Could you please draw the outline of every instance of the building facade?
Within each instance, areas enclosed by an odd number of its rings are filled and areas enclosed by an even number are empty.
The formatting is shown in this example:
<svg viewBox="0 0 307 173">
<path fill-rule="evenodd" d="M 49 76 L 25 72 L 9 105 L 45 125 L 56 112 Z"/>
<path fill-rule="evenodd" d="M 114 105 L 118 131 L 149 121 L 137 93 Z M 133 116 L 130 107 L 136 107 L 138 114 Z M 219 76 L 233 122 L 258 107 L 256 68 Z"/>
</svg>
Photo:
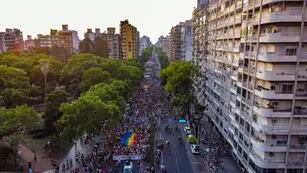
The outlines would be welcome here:
<svg viewBox="0 0 307 173">
<path fill-rule="evenodd" d="M 140 47 L 139 38 L 139 33 L 137 29 L 137 28 L 130 24 L 128 20 L 124 20 L 126 21 L 121 21 L 120 26 L 121 44 L 122 55 L 123 59 L 132 59 L 136 58 L 139 54 L 139 45 Z"/>
<path fill-rule="evenodd" d="M 108 44 L 109 56 L 110 57 L 118 59 L 122 58 L 121 57 L 121 38 L 119 34 L 116 34 L 116 29 L 113 27 L 109 27 L 106 32 L 100 34 L 100 35 L 103 39 L 107 41 Z"/>
<path fill-rule="evenodd" d="M 207 37 L 208 33 L 207 26 L 207 12 L 208 2 L 206 1 L 202 1 L 198 0 L 197 6 L 198 7 L 194 9 L 192 16 L 192 25 L 193 29 L 192 38 L 192 63 L 198 67 L 200 72 L 202 72 L 199 78 L 195 78 L 194 81 L 194 87 L 195 95 L 201 104 L 204 105 L 205 103 L 204 93 L 206 88 L 205 87 L 205 69 L 203 65 L 205 57 L 208 53 L 207 47 L 208 43 Z"/>
<path fill-rule="evenodd" d="M 166 54 L 169 58 L 170 56 L 170 40 L 169 36 L 160 36 L 158 40 L 155 45 L 156 46 L 162 48 L 162 49 Z"/>
<path fill-rule="evenodd" d="M 75 53 L 79 51 L 79 48 L 80 40 L 78 36 L 78 32 L 74 30 L 69 30 L 67 25 L 63 24 L 65 25 L 62 25 L 62 30 L 52 29 L 50 29 L 50 34 L 48 35 L 38 34 L 36 39 L 38 47 L 46 48 L 57 47 L 64 48 L 68 50 L 73 53 L 74 52 Z"/>
<path fill-rule="evenodd" d="M 0 53 L 7 51 L 6 50 L 6 48 L 4 42 L 4 32 L 0 32 Z"/>
<path fill-rule="evenodd" d="M 143 51 L 145 49 L 152 46 L 152 42 L 151 42 L 149 37 L 144 35 L 144 36 L 140 38 L 140 48 L 139 53 L 141 54 Z"/>
<path fill-rule="evenodd" d="M 170 59 L 175 60 L 182 60 L 191 61 L 192 59 L 192 21 L 190 20 L 188 20 L 184 22 L 181 22 L 177 25 L 173 27 L 172 28 L 169 35 L 170 35 Z"/>
<path fill-rule="evenodd" d="M 184 60 L 188 62 L 192 60 L 192 20 L 188 20 L 183 24 L 185 25 L 181 28 L 181 32 L 182 48 L 182 52 Z"/>
<path fill-rule="evenodd" d="M 307 173 L 307 94 L 307 32 L 306 21 L 307 17 L 306 6 L 306 0 L 283 1 L 277 0 L 209 0 L 207 22 L 207 53 L 203 53 L 203 56 L 195 56 L 194 62 L 200 62 L 201 68 L 205 76 L 203 80 L 205 90 L 200 93 L 205 98 L 200 100 L 207 108 L 205 114 L 209 116 L 224 137 L 232 147 L 234 155 L 247 172 L 256 173 Z M 193 53 L 202 52 L 197 46 Z"/>
<path fill-rule="evenodd" d="M 8 29 L 8 27 L 5 31 L 0 33 L 0 53 L 1 51 L 3 52 L 9 50 L 16 50 L 23 51 L 24 49 L 24 44 L 23 35 L 21 30 L 15 28 L 13 29 Z"/>
<path fill-rule="evenodd" d="M 25 41 L 25 50 L 28 50 L 32 48 L 35 48 L 36 44 L 35 45 L 35 40 L 33 39 L 31 35 L 27 35 L 27 39 Z"/>
<path fill-rule="evenodd" d="M 181 31 L 183 27 L 184 23 L 182 21 L 181 23 L 171 28 L 170 35 L 169 33 L 170 39 L 170 59 L 173 60 L 178 60 L 183 58 L 183 53 L 182 33 Z"/>
</svg>

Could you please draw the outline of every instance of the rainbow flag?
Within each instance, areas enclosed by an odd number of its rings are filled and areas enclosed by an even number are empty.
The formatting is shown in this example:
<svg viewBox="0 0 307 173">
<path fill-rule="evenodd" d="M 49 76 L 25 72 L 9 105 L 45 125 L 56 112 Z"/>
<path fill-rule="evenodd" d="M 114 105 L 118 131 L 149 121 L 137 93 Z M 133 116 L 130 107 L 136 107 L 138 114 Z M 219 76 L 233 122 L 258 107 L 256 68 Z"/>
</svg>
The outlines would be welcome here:
<svg viewBox="0 0 307 173">
<path fill-rule="evenodd" d="M 137 134 L 133 133 L 130 131 L 126 131 L 124 135 L 122 136 L 121 140 L 121 144 L 127 147 L 134 145 L 137 143 Z"/>
</svg>

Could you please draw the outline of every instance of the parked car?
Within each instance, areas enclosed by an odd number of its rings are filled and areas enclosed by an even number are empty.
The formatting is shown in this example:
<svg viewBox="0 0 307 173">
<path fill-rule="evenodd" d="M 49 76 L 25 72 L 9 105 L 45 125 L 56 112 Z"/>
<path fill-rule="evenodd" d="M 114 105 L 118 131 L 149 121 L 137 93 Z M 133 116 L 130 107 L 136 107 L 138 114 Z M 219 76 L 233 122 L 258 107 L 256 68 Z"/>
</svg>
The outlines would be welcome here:
<svg viewBox="0 0 307 173">
<path fill-rule="evenodd" d="M 186 126 L 185 128 L 184 126 L 184 131 L 186 135 L 190 135 L 191 134 L 191 130 L 190 127 Z"/>
<path fill-rule="evenodd" d="M 132 173 L 133 165 L 134 164 L 130 161 L 126 161 L 124 165 L 123 173 Z"/>
<path fill-rule="evenodd" d="M 191 148 L 192 154 L 200 154 L 200 149 L 199 145 L 193 144 L 192 143 Z"/>
</svg>

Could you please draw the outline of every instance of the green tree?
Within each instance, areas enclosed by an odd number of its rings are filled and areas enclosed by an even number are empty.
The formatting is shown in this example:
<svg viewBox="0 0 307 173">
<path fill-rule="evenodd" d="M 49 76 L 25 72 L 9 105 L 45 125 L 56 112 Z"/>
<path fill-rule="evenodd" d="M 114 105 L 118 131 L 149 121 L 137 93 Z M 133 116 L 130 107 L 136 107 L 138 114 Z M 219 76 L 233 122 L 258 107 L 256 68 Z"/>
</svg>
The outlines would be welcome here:
<svg viewBox="0 0 307 173">
<path fill-rule="evenodd" d="M 76 54 L 71 57 L 65 65 L 62 71 L 62 80 L 65 85 L 66 85 L 69 92 L 76 92 L 72 95 L 78 95 L 79 91 L 79 85 L 81 81 L 83 73 L 88 69 L 93 67 L 97 67 L 101 58 L 92 54 Z"/>
<path fill-rule="evenodd" d="M 81 53 L 91 53 L 92 51 L 92 44 L 93 44 L 91 40 L 89 40 L 91 39 L 87 37 L 85 38 L 81 41 L 79 46 L 80 52 Z"/>
<path fill-rule="evenodd" d="M 62 114 L 59 110 L 61 104 L 67 102 L 68 100 L 69 95 L 65 90 L 59 89 L 57 89 L 48 94 L 48 96 L 46 99 L 46 111 L 43 117 L 44 117 L 44 120 L 46 128 L 50 130 L 52 132 L 54 132 L 54 124 L 62 115 Z"/>
<path fill-rule="evenodd" d="M 198 76 L 199 74 L 198 70 L 195 66 L 190 63 L 189 63 L 182 61 L 174 61 L 176 62 L 171 62 L 169 66 L 166 68 L 162 70 L 161 75 L 166 91 L 173 93 L 175 97 L 174 98 L 172 102 L 173 105 L 182 109 L 184 113 L 184 114 L 188 116 L 190 120 L 193 120 L 194 116 L 191 116 L 191 107 L 195 105 L 195 99 L 192 92 L 192 86 L 193 82 L 192 78 Z"/>
<path fill-rule="evenodd" d="M 81 90 L 84 91 L 88 90 L 90 87 L 96 84 L 103 82 L 108 82 L 111 78 L 111 74 L 107 72 L 102 70 L 103 69 L 96 67 L 95 67 L 85 70 L 82 76 L 81 86 Z"/>
<path fill-rule="evenodd" d="M 99 36 L 95 38 L 93 44 L 93 49 L 91 53 L 92 53 L 98 56 L 102 57 L 107 58 L 109 54 L 108 48 L 108 44 L 106 40 L 104 40 L 101 36 L 100 38 Z"/>
<path fill-rule="evenodd" d="M 0 140 L 3 140 L 4 137 L 8 137 L 12 135 L 20 133 L 29 128 L 33 126 L 38 120 L 38 116 L 34 109 L 28 106 L 24 105 L 11 109 L 1 108 L 0 109 Z"/>
<path fill-rule="evenodd" d="M 103 102 L 97 95 L 89 94 L 85 94 L 81 96 L 76 100 L 71 103 L 65 103 L 61 106 L 60 111 L 64 114 L 57 122 L 58 131 L 61 137 L 65 140 L 70 141 L 82 135 L 86 132 L 89 134 L 96 134 L 100 132 L 103 122 L 107 120 L 118 120 L 121 114 L 120 109 L 114 102 Z"/>
<path fill-rule="evenodd" d="M 143 66 L 141 67 L 144 67 L 145 63 L 149 60 L 152 54 L 153 48 L 151 47 L 147 48 L 145 48 L 142 53 L 141 56 L 138 57 L 138 59 L 139 63 Z"/>
<path fill-rule="evenodd" d="M 20 90 L 25 92 L 29 92 L 30 88 L 29 78 L 28 77 L 26 73 L 22 70 L 14 67 L 10 67 L 2 65 L 0 65 L 0 90 L 2 90 L 6 88 L 11 88 L 20 89 Z"/>
<path fill-rule="evenodd" d="M 26 94 L 20 90 L 13 88 L 5 88 L 4 90 L 0 92 L 0 97 L 3 101 L 2 100 L 2 105 L 0 102 L 0 106 L 5 106 L 3 107 L 9 108 L 16 107 L 18 105 L 24 104 L 26 101 Z"/>
<path fill-rule="evenodd" d="M 42 89 L 43 91 L 44 85 L 44 77 L 42 73 L 41 72 L 41 68 L 42 64 L 48 64 L 49 68 L 50 69 L 47 77 L 48 79 L 48 83 L 49 89 L 53 89 L 58 84 L 59 84 L 60 73 L 63 66 L 63 62 L 58 59 L 58 58 L 44 54 L 33 54 L 29 53 L 27 54 L 22 54 L 18 56 L 17 55 L 7 54 L 0 56 L 0 65 L 17 68 L 17 69 L 22 70 L 26 73 L 26 76 L 30 79 L 30 83 L 32 86 L 37 87 L 38 85 L 38 90 L 37 94 L 43 94 Z M 38 95 L 33 95 L 34 97 Z"/>
<path fill-rule="evenodd" d="M 159 61 L 161 65 L 162 70 L 163 69 L 166 68 L 169 64 L 168 56 L 166 54 L 162 49 L 163 48 L 155 48 L 155 49 L 157 52 L 159 57 Z"/>
</svg>

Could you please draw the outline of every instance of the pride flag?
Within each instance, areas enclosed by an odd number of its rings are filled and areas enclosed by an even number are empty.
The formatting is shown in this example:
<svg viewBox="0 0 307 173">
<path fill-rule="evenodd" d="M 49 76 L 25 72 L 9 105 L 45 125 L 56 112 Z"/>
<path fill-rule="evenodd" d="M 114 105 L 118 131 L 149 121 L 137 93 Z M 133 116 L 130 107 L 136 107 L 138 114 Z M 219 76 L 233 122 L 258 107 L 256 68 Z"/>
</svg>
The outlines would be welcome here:
<svg viewBox="0 0 307 173">
<path fill-rule="evenodd" d="M 136 144 L 137 142 L 137 134 L 133 133 L 130 131 L 126 131 L 125 133 L 121 138 L 121 144 L 127 147 L 128 145 L 128 147 Z"/>
</svg>

